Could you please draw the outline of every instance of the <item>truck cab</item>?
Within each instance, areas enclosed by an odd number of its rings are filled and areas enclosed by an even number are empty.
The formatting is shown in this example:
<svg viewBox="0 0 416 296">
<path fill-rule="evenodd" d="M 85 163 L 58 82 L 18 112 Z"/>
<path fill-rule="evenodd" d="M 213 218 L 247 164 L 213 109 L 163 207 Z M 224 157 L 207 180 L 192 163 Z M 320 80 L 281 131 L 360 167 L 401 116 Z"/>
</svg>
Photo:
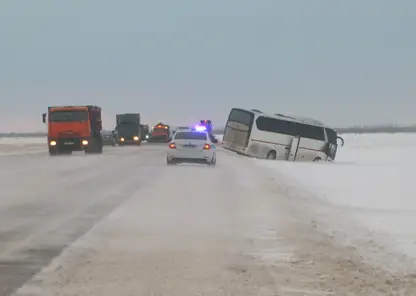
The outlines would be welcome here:
<svg viewBox="0 0 416 296">
<path fill-rule="evenodd" d="M 161 122 L 159 122 L 153 127 L 149 137 L 148 142 L 162 142 L 166 143 L 170 141 L 171 137 L 170 126 L 165 124 Z"/>
<path fill-rule="evenodd" d="M 48 147 L 50 155 L 66 154 L 70 154 L 74 151 L 85 151 L 85 153 L 102 153 L 102 144 L 101 133 L 102 129 L 101 112 L 101 108 L 96 106 L 89 105 L 87 106 L 54 106 L 48 107 L 48 112 L 42 114 L 42 119 L 43 123 L 48 124 Z"/>
<path fill-rule="evenodd" d="M 116 114 L 116 126 L 115 130 L 117 131 L 118 137 L 118 145 L 122 146 L 130 144 L 137 145 L 141 145 L 142 140 L 142 136 L 140 120 L 140 113 L 126 113 L 124 114 Z"/>
</svg>

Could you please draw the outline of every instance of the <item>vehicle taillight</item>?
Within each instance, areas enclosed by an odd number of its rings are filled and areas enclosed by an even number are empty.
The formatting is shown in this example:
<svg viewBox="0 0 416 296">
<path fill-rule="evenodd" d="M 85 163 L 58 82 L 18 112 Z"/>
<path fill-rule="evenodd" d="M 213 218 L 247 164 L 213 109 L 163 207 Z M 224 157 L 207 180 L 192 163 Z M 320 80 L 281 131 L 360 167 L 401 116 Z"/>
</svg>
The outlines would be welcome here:
<svg viewBox="0 0 416 296">
<path fill-rule="evenodd" d="M 175 143 L 171 143 L 170 145 L 169 143 L 169 148 L 172 149 L 176 149 L 176 144 Z"/>
<path fill-rule="evenodd" d="M 209 150 L 211 147 L 211 145 L 207 144 L 205 144 L 203 148 L 205 150 Z"/>
</svg>

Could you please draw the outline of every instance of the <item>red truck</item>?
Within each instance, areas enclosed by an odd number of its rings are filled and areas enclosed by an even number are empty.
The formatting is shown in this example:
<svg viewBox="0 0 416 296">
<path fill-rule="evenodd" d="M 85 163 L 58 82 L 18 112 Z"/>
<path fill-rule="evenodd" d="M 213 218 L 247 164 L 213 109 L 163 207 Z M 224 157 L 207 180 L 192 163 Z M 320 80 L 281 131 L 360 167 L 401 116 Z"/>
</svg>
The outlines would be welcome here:
<svg viewBox="0 0 416 296">
<path fill-rule="evenodd" d="M 72 154 L 73 151 L 85 151 L 85 153 L 96 153 L 101 154 L 103 145 L 101 135 L 102 128 L 101 111 L 100 107 L 89 105 L 84 106 L 58 106 L 48 107 L 48 113 L 42 114 L 43 123 L 48 123 L 48 146 L 50 155 L 67 154 Z"/>
<path fill-rule="evenodd" d="M 166 143 L 170 141 L 170 126 L 165 124 L 161 122 L 159 122 L 153 127 L 149 137 L 148 140 L 149 144 L 151 142 L 166 142 Z"/>
</svg>

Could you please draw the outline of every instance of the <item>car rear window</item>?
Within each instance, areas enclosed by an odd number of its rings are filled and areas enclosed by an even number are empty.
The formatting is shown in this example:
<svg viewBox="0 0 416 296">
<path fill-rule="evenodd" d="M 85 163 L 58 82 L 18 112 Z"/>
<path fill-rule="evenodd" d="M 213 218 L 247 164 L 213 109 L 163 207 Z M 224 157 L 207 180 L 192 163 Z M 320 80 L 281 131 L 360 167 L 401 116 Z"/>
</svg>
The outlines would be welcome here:
<svg viewBox="0 0 416 296">
<path fill-rule="evenodd" d="M 175 139 L 178 140 L 207 140 L 207 137 L 205 133 L 195 132 L 177 132 L 175 135 Z"/>
</svg>

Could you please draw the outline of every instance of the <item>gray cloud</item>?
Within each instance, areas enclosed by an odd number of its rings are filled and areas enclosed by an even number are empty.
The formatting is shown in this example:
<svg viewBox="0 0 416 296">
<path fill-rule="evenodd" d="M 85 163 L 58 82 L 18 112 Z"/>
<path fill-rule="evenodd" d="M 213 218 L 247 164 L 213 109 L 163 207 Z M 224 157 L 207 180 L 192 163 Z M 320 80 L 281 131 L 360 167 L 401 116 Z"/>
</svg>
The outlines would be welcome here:
<svg viewBox="0 0 416 296">
<path fill-rule="evenodd" d="M 314 117 L 336 126 L 379 123 L 413 123 L 415 110 L 416 40 L 413 36 L 416 25 L 416 2 L 408 0 L 398 1 L 377 0 L 359 1 L 247 1 L 242 0 L 180 1 L 97 1 L 51 1 L 41 0 L 29 2 L 7 0 L 0 4 L 0 87 L 1 103 L 0 130 L 41 130 L 40 115 L 48 105 L 93 103 L 104 107 L 106 126 L 113 126 L 115 113 L 137 110 L 149 124 L 162 120 L 180 124 L 208 117 L 223 125 L 230 107 L 241 106 Z"/>
</svg>

